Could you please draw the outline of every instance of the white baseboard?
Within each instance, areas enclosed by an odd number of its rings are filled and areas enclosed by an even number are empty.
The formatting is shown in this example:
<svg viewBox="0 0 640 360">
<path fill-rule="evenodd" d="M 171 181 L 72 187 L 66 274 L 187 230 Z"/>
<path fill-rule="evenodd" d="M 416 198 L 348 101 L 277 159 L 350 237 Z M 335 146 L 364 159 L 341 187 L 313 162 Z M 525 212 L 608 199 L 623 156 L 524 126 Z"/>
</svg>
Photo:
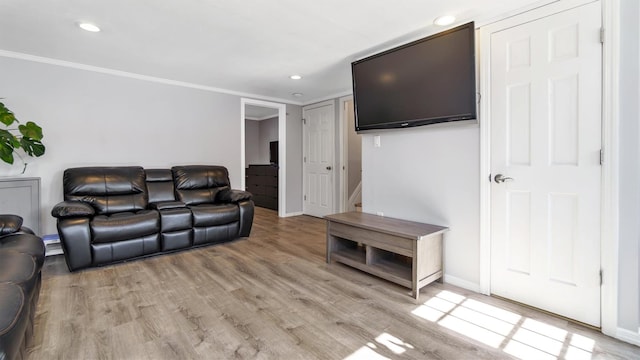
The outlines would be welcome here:
<svg viewBox="0 0 640 360">
<path fill-rule="evenodd" d="M 468 290 L 480 293 L 480 285 L 477 283 L 472 282 L 458 278 L 454 276 L 444 274 L 444 281 L 445 283 L 460 287 Z"/>
<path fill-rule="evenodd" d="M 640 328 L 638 332 L 631 331 L 626 329 L 618 328 L 616 334 L 616 338 L 622 341 L 624 341 L 633 344 L 637 346 L 640 346 Z"/>
<path fill-rule="evenodd" d="M 303 215 L 303 212 L 293 212 L 289 213 L 285 213 L 283 217 L 290 217 Z"/>
</svg>

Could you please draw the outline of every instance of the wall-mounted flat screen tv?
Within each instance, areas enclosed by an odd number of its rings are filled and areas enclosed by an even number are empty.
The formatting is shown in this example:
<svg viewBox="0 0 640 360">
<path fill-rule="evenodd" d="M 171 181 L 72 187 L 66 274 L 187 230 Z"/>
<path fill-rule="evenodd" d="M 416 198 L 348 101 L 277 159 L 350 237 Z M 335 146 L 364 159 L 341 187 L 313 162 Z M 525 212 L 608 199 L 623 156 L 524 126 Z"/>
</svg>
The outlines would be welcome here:
<svg viewBox="0 0 640 360">
<path fill-rule="evenodd" d="M 355 107 L 356 131 L 411 127 L 439 123 L 476 119 L 476 95 L 474 22 L 466 24 L 398 47 L 357 61 L 352 63 L 353 90 Z"/>
</svg>

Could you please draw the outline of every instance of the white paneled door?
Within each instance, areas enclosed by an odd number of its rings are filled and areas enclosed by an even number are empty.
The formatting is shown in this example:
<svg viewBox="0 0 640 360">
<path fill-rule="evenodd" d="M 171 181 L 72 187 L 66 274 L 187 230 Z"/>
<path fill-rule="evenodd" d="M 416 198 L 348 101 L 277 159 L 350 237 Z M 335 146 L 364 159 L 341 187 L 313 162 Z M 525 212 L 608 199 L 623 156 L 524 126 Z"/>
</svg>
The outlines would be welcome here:
<svg viewBox="0 0 640 360">
<path fill-rule="evenodd" d="M 491 203 L 491 293 L 543 309 L 595 326 L 600 325 L 600 288 L 601 130 L 601 45 L 600 41 L 601 11 L 599 1 L 491 34 Z"/>
<path fill-rule="evenodd" d="M 334 103 L 332 101 L 308 106 L 303 108 L 304 125 L 303 130 L 303 175 L 304 191 L 303 202 L 305 214 L 321 217 L 333 213 L 334 183 L 334 132 L 335 114 Z"/>
</svg>

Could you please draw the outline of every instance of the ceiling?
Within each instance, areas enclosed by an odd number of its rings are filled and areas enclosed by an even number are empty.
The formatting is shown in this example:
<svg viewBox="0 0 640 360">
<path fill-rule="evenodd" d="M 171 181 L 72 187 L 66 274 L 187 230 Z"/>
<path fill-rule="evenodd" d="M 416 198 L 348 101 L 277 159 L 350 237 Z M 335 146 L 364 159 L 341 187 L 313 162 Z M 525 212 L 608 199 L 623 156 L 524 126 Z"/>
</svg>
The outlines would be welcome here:
<svg viewBox="0 0 640 360">
<path fill-rule="evenodd" d="M 0 4 L 0 55 L 20 57 L 25 54 L 93 66 L 186 83 L 212 89 L 224 89 L 231 92 L 297 104 L 303 104 L 351 92 L 350 65 L 351 61 L 387 48 L 442 30 L 432 23 L 435 17 L 445 14 L 457 15 L 457 25 L 471 20 L 486 21 L 500 14 L 553 1 L 529 0 L 358 0 L 279 0 L 275 1 L 235 0 L 2 0 Z M 76 27 L 80 20 L 95 23 L 103 30 L 92 34 Z M 292 74 L 302 74 L 302 80 L 290 80 Z"/>
</svg>

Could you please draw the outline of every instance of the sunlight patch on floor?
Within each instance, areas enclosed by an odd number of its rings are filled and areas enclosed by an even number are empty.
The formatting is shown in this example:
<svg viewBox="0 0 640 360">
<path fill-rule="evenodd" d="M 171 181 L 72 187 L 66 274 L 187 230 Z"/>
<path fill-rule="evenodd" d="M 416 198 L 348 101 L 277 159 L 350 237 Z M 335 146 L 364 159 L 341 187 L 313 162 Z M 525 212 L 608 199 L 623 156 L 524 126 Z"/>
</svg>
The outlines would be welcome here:
<svg viewBox="0 0 640 360">
<path fill-rule="evenodd" d="M 594 340 L 536 320 L 523 317 L 515 313 L 465 297 L 450 291 L 442 291 L 435 296 L 429 299 L 412 311 L 412 314 L 497 349 L 523 360 L 529 359 L 552 360 L 564 359 L 571 360 L 591 360 L 595 344 Z"/>
<path fill-rule="evenodd" d="M 397 354 L 401 354 L 405 352 L 407 348 L 409 349 L 413 349 L 413 346 L 387 333 L 383 333 L 375 339 L 378 343 L 384 346 L 394 353 Z"/>
<path fill-rule="evenodd" d="M 374 350 L 367 346 L 363 346 L 352 354 L 343 359 L 346 360 L 375 360 L 390 359 L 379 354 Z"/>
<path fill-rule="evenodd" d="M 413 349 L 415 347 L 390 334 L 386 333 L 383 333 L 374 339 L 378 345 L 371 342 L 367 343 L 367 345 L 362 347 L 349 356 L 344 359 L 347 360 L 367 360 L 371 359 L 375 360 L 380 359 L 390 359 L 376 352 L 381 346 L 392 352 L 393 354 L 400 355 L 404 353 L 409 349 Z"/>
</svg>

